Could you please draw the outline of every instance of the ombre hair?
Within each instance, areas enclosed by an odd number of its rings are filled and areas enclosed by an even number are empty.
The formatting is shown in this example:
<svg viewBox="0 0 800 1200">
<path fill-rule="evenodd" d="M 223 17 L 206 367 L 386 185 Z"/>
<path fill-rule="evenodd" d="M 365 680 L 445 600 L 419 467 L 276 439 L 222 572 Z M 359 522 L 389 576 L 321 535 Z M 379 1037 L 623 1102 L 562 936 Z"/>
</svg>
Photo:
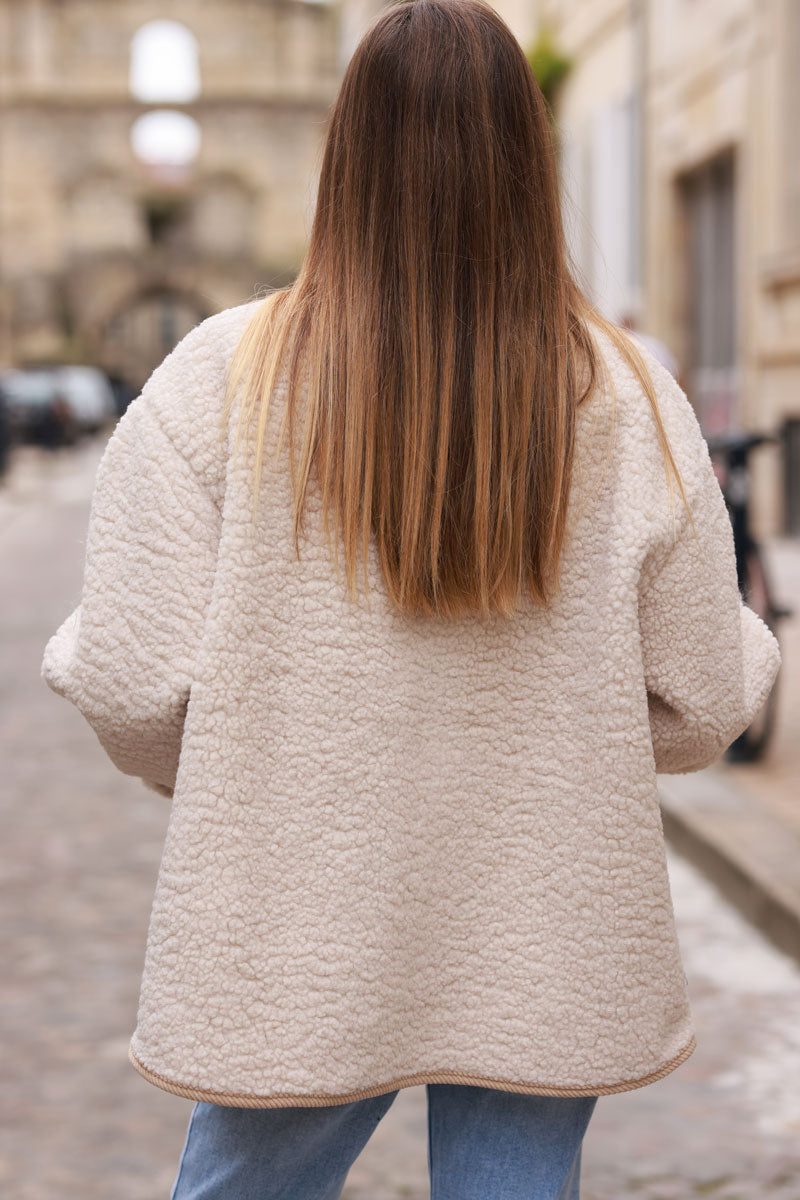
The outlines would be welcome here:
<svg viewBox="0 0 800 1200">
<path fill-rule="evenodd" d="M 653 408 L 662 449 L 685 497 L 644 361 L 627 336 L 595 310 L 571 276 L 563 232 L 555 155 L 546 104 L 521 47 L 499 15 L 482 0 L 402 0 L 381 12 L 355 49 L 330 115 L 309 245 L 298 277 L 259 304 L 235 350 L 228 372 L 223 422 L 227 421 L 237 388 L 243 388 L 237 440 L 257 409 L 254 510 L 257 504 L 267 410 L 281 372 L 288 388 L 281 444 L 288 424 L 296 554 L 312 473 L 320 486 L 326 535 L 336 563 L 343 545 L 347 594 L 356 597 L 359 560 L 367 592 L 367 550 L 373 537 L 388 595 L 406 613 L 448 617 L 514 613 L 523 590 L 540 606 L 556 595 L 572 471 L 576 412 L 606 373 L 589 325 L 604 329 L 638 376 Z M 295 460 L 296 412 L 305 392 L 305 417 L 299 465 Z"/>
</svg>

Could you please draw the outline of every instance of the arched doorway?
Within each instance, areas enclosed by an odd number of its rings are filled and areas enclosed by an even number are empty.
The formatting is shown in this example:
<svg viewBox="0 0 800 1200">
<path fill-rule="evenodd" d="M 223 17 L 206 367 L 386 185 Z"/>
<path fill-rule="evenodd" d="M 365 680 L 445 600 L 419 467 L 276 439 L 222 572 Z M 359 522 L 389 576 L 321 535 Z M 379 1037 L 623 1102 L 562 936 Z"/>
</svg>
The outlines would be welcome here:
<svg viewBox="0 0 800 1200">
<path fill-rule="evenodd" d="M 197 297 L 166 287 L 159 287 L 140 292 L 114 312 L 105 324 L 101 336 L 104 367 L 111 376 L 138 392 L 154 370 L 178 342 L 197 324 L 211 314 Z"/>
</svg>

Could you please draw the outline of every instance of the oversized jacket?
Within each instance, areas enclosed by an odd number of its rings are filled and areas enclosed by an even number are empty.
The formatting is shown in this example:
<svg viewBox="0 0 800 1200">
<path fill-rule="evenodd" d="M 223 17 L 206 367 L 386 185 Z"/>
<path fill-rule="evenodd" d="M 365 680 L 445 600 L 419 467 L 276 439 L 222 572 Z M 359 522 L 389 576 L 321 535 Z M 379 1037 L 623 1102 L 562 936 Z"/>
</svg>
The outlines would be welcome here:
<svg viewBox="0 0 800 1200">
<path fill-rule="evenodd" d="M 548 1095 L 606 1094 L 644 1086 L 671 1072 L 693 1052 L 695 1035 L 674 923 L 656 777 L 710 766 L 752 720 L 771 689 L 781 662 L 777 640 L 739 595 L 730 520 L 694 410 L 667 370 L 643 350 L 697 529 L 695 537 L 678 491 L 670 511 L 664 462 L 650 405 L 635 376 L 604 334 L 596 333 L 611 380 L 580 407 L 560 594 L 547 609 L 525 602 L 517 616 L 443 621 L 401 613 L 391 605 L 371 546 L 369 599 L 351 600 L 330 559 L 314 485 L 298 562 L 294 547 L 288 466 L 272 455 L 286 394 L 280 385 L 272 402 L 258 511 L 252 519 L 252 440 L 233 453 L 237 405 L 220 439 L 225 370 L 256 299 L 204 319 L 160 364 L 118 422 L 99 463 L 91 506 L 80 603 L 46 643 L 41 670 L 48 686 L 77 705 L 115 766 L 173 799 L 152 912 L 131 1060 L 143 1077 L 169 1092 L 222 1104 L 259 1107 L 334 1104 L 426 1082 L 451 1082 Z"/>
</svg>

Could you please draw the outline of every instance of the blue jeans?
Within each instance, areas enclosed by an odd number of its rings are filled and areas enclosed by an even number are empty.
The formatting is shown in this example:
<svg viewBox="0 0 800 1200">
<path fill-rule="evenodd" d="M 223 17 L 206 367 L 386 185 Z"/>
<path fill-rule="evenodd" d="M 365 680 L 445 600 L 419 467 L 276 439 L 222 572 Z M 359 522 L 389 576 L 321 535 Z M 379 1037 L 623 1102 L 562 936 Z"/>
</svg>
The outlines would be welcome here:
<svg viewBox="0 0 800 1200">
<path fill-rule="evenodd" d="M 338 1200 L 351 1167 L 397 1095 L 397 1090 L 369 1098 L 331 1106 L 248 1109 L 198 1102 L 193 1108 L 171 1200 Z M 433 1200 L 578 1200 L 582 1140 L 598 1097 L 552 1097 L 511 1093 L 479 1086 L 428 1084 L 428 1163 Z"/>
</svg>

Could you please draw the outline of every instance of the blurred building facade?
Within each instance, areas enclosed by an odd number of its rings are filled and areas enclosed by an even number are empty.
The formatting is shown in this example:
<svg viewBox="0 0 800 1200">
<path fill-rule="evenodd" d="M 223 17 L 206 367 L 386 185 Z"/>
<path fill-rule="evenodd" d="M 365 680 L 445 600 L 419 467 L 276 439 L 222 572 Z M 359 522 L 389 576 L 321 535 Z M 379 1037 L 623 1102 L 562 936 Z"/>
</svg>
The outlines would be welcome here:
<svg viewBox="0 0 800 1200">
<path fill-rule="evenodd" d="M 752 500 L 756 533 L 800 533 L 800 70 L 800 4 L 795 0 L 539 0 L 537 21 L 550 24 L 571 67 L 557 100 L 565 215 L 573 258 L 592 297 L 612 320 L 632 315 L 638 328 L 661 339 L 678 358 L 683 383 L 707 435 L 733 428 L 780 433 L 781 442 L 754 455 Z"/>
<path fill-rule="evenodd" d="M 382 0 L 257 0 L 0 0 L 0 366 L 65 355 L 96 363 L 137 387 L 184 332 L 208 313 L 246 298 L 258 287 L 290 278 L 301 259 L 310 227 L 326 117 L 346 63 Z M 681 378 L 707 434 L 731 427 L 782 433 L 781 444 L 754 457 L 754 514 L 757 533 L 800 532 L 800 164 L 796 131 L 800 126 L 800 3 L 796 0 L 497 0 L 496 6 L 527 50 L 544 27 L 571 64 L 556 103 L 566 226 L 582 284 L 611 319 L 631 318 L 645 332 L 660 338 L 680 361 Z M 151 161 L 136 148 L 152 117 L 192 126 L 197 149 L 183 163 Z M 170 83 L 153 87 L 139 68 L 144 36 L 160 24 Z"/>
<path fill-rule="evenodd" d="M 94 362 L 138 387 L 179 338 L 202 317 L 248 297 L 254 288 L 290 276 L 301 258 L 310 225 L 323 126 L 340 77 L 339 18 L 334 7 L 295 0 L 225 0 L 114 0 L 0 0 L 0 366 L 67 356 Z M 171 137 L 184 149 L 175 162 L 137 152 L 155 118 L 167 149 Z M 149 72 L 142 56 L 152 30 L 162 73 Z"/>
</svg>

